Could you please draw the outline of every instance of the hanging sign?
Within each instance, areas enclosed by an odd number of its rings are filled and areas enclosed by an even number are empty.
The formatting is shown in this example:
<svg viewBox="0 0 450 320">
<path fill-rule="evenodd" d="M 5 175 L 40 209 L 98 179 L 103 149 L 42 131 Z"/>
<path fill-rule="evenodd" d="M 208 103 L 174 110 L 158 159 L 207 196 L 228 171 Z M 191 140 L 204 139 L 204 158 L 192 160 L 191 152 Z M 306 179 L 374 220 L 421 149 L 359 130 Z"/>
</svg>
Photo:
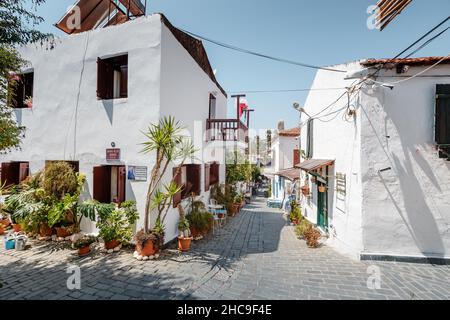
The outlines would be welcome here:
<svg viewBox="0 0 450 320">
<path fill-rule="evenodd" d="M 127 173 L 128 180 L 135 181 L 147 181 L 147 174 L 148 168 L 145 166 L 128 166 L 128 175 Z"/>
<path fill-rule="evenodd" d="M 109 161 L 118 161 L 122 158 L 121 157 L 120 149 L 116 148 L 112 148 L 110 149 L 106 149 L 106 160 Z"/>
</svg>

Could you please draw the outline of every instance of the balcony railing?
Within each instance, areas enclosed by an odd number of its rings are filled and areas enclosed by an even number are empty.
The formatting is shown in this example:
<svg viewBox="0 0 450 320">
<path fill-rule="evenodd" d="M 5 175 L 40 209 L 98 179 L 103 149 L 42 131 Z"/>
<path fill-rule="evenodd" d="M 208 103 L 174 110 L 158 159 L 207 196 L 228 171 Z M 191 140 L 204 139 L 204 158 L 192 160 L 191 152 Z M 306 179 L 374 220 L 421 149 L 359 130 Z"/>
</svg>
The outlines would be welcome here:
<svg viewBox="0 0 450 320">
<path fill-rule="evenodd" d="M 207 119 L 206 129 L 207 141 L 239 141 L 248 142 L 248 127 L 239 120 L 235 119 Z"/>
</svg>

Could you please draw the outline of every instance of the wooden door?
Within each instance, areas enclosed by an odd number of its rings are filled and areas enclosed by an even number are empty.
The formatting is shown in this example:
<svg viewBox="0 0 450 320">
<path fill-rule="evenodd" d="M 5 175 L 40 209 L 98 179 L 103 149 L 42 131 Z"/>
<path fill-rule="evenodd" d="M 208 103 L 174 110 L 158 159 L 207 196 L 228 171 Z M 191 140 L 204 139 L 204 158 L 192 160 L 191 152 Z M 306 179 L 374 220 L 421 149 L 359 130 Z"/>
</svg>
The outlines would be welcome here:
<svg viewBox="0 0 450 320">
<path fill-rule="evenodd" d="M 98 201 L 102 203 L 111 203 L 111 166 L 100 166 L 98 167 L 94 167 L 93 174 L 93 198 Z"/>
<path fill-rule="evenodd" d="M 126 167 L 124 166 L 120 166 L 119 168 L 118 166 L 117 185 L 117 189 L 118 200 L 119 204 L 125 201 L 126 199 Z"/>
</svg>

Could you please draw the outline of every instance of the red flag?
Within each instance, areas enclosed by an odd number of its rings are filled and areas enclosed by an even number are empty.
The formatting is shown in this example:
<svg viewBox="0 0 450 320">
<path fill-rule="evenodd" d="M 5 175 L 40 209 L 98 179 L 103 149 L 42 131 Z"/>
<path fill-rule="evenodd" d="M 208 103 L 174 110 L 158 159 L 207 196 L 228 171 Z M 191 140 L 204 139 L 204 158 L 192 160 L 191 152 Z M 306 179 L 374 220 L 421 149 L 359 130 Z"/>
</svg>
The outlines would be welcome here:
<svg viewBox="0 0 450 320">
<path fill-rule="evenodd" d="M 242 115 L 248 108 L 247 100 L 245 98 L 241 98 L 240 100 L 239 107 L 239 117 L 242 117 Z"/>
</svg>

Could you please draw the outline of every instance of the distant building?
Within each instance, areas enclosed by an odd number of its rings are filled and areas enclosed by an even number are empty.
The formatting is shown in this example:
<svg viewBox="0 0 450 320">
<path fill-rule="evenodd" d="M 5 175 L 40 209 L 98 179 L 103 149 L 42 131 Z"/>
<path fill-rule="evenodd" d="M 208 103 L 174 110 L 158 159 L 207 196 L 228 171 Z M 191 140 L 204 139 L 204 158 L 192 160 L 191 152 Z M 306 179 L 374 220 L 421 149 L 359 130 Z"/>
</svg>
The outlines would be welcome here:
<svg viewBox="0 0 450 320">
<path fill-rule="evenodd" d="M 264 167 L 264 175 L 271 179 L 272 194 L 270 199 L 276 202 L 288 201 L 290 195 L 295 195 L 295 183 L 298 179 L 300 175 L 300 171 L 293 166 L 300 164 L 299 140 L 300 132 L 299 128 L 284 129 L 284 122 L 281 121 L 278 125 L 278 129 L 273 132 L 271 147 L 271 157 L 270 166 Z"/>
</svg>

